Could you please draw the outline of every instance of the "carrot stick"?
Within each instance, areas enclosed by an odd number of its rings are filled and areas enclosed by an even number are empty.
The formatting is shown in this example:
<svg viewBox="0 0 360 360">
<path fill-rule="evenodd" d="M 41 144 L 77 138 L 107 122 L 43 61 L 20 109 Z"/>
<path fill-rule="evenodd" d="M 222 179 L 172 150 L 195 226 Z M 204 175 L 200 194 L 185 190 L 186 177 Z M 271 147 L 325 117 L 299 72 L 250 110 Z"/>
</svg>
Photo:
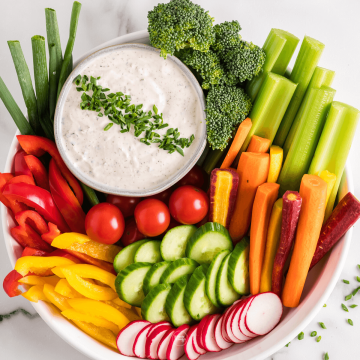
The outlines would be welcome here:
<svg viewBox="0 0 360 360">
<path fill-rule="evenodd" d="M 250 143 L 247 149 L 247 152 L 261 153 L 265 153 L 268 152 L 269 148 L 270 148 L 271 142 L 269 139 L 263 138 L 259 136 L 255 135 L 253 135 L 251 139 Z"/>
<path fill-rule="evenodd" d="M 267 180 L 267 182 L 273 182 L 273 183 L 277 182 L 281 169 L 283 160 L 283 149 L 278 146 L 274 145 L 273 144 L 270 148 L 270 161 L 269 174 Z"/>
<path fill-rule="evenodd" d="M 264 183 L 258 187 L 253 205 L 251 222 L 250 237 L 249 269 L 250 281 L 250 291 L 252 295 L 258 294 L 260 290 L 261 275 L 263 262 L 265 251 L 268 227 L 273 206 L 277 198 L 280 185 L 275 183 Z"/>
<path fill-rule="evenodd" d="M 295 242 L 294 250 L 292 256 L 288 273 L 286 279 L 282 296 L 283 305 L 287 307 L 294 307 L 298 306 L 312 259 L 315 252 L 323 221 L 325 212 L 327 191 L 327 186 L 326 182 L 316 175 L 311 175 L 305 174 L 302 179 L 300 187 L 300 195 L 302 199 L 302 204 Z"/>
<path fill-rule="evenodd" d="M 272 210 L 269 223 L 264 260 L 262 268 L 260 287 L 260 293 L 271 291 L 272 283 L 272 274 L 275 256 L 277 251 L 280 240 L 281 231 L 282 217 L 283 199 L 279 198 L 275 203 Z"/>
<path fill-rule="evenodd" d="M 236 243 L 242 239 L 246 234 L 249 229 L 250 225 L 253 202 L 254 200 L 257 188 L 266 181 L 269 169 L 269 154 L 257 153 L 243 152 L 240 157 L 237 171 L 239 175 L 239 184 L 234 213 L 231 220 L 229 230 L 230 235 L 234 243 Z"/>
<path fill-rule="evenodd" d="M 246 118 L 240 125 L 238 128 L 235 136 L 228 152 L 220 168 L 222 169 L 227 168 L 229 168 L 235 159 L 240 150 L 240 149 L 244 142 L 251 128 L 252 124 L 251 120 L 250 118 Z"/>
</svg>

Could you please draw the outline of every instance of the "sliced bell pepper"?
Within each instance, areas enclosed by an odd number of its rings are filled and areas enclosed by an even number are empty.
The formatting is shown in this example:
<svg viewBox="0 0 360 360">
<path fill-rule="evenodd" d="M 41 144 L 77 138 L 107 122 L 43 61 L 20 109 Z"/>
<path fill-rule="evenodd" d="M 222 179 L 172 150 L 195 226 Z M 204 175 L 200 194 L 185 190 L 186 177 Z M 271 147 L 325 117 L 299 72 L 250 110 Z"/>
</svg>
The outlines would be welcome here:
<svg viewBox="0 0 360 360">
<path fill-rule="evenodd" d="M 63 296 L 55 291 L 55 287 L 49 284 L 45 284 L 43 288 L 43 292 L 46 297 L 48 300 L 50 302 L 62 311 L 63 311 L 67 309 L 71 309 L 70 305 L 67 302 L 68 298 Z"/>
<path fill-rule="evenodd" d="M 83 262 L 75 256 L 74 256 L 66 251 L 59 249 L 57 249 L 46 255 L 47 256 L 57 256 L 66 258 L 72 261 L 76 264 L 80 264 Z"/>
<path fill-rule="evenodd" d="M 41 285 L 34 285 L 36 286 L 32 286 L 28 291 L 21 294 L 23 297 L 32 302 L 38 303 L 37 302 L 40 300 L 48 302 L 48 300 L 46 296 L 44 295 L 43 290 L 43 286 Z"/>
<path fill-rule="evenodd" d="M 9 297 L 13 297 L 18 296 L 22 294 L 22 291 L 18 288 L 20 284 L 19 281 L 23 276 L 15 270 L 11 270 L 5 278 L 3 282 L 3 288 L 6 293 Z"/>
<path fill-rule="evenodd" d="M 27 165 L 31 172 L 31 173 L 35 180 L 36 185 L 50 191 L 48 175 L 45 167 L 41 161 L 36 157 L 32 155 L 25 155 L 24 159 Z"/>
<path fill-rule="evenodd" d="M 23 150 L 20 150 L 15 154 L 14 159 L 14 164 L 15 176 L 24 175 L 26 175 L 32 178 L 32 174 L 25 160 L 25 156 L 28 154 Z"/>
<path fill-rule="evenodd" d="M 28 256 L 45 256 L 49 255 L 49 252 L 48 252 L 41 250 L 36 249 L 29 247 L 25 247 L 22 253 L 21 257 Z"/>
<path fill-rule="evenodd" d="M 83 244 L 87 243 L 88 242 L 92 240 L 87 236 L 87 235 L 79 233 L 73 232 L 69 232 L 61 234 L 60 235 L 53 239 L 52 243 L 53 243 L 60 246 L 54 246 L 56 247 L 65 249 L 71 247 L 74 243 Z"/>
<path fill-rule="evenodd" d="M 25 227 L 25 223 L 31 226 L 39 235 L 49 232 L 49 228 L 48 228 L 47 224 L 41 215 L 35 211 L 31 210 L 27 210 L 20 212 L 15 215 L 15 218 L 17 222 L 20 226 Z"/>
<path fill-rule="evenodd" d="M 60 170 L 60 171 L 67 181 L 74 192 L 81 206 L 83 202 L 83 193 L 81 187 L 79 183 L 66 166 L 60 155 L 55 143 L 48 139 L 43 137 L 31 135 L 17 135 L 17 138 L 22 148 L 27 154 L 32 155 L 39 157 L 46 152 L 54 159 Z"/>
<path fill-rule="evenodd" d="M 35 184 L 34 180 L 32 176 L 31 177 L 27 175 L 19 175 L 14 177 L 7 182 L 7 184 L 14 184 L 23 183 L 32 185 L 36 185 Z"/>
<path fill-rule="evenodd" d="M 72 231 L 80 233 L 86 233 L 85 228 L 85 214 L 78 200 L 65 179 L 62 175 L 54 159 L 51 159 L 49 166 L 49 179 L 50 191 L 54 201 L 63 216 L 69 227 Z"/>
<path fill-rule="evenodd" d="M 48 243 L 49 244 L 51 244 L 54 239 L 61 234 L 61 233 L 57 226 L 54 224 L 50 222 L 48 222 L 48 227 L 49 231 L 46 233 L 41 235 L 42 239 Z"/>
<path fill-rule="evenodd" d="M 125 302 L 119 298 L 115 298 L 117 299 L 113 299 L 112 302 L 114 302 L 116 305 L 130 309 L 133 307 L 129 304 Z"/>
<path fill-rule="evenodd" d="M 7 207 L 11 209 L 11 203 L 2 193 L 5 186 L 8 181 L 12 178 L 13 178 L 13 175 L 9 173 L 0 173 L 0 201 Z"/>
<path fill-rule="evenodd" d="M 35 275 L 28 275 L 18 280 L 20 284 L 35 285 L 40 285 L 42 286 L 46 284 L 49 284 L 53 286 L 57 286 L 56 285 L 60 280 L 60 278 L 54 275 L 52 276 L 48 276 L 44 277 Z"/>
<path fill-rule="evenodd" d="M 109 305 L 113 307 L 123 314 L 125 317 L 131 321 L 141 320 L 141 317 L 134 311 L 130 308 L 131 309 L 124 307 L 120 306 L 113 301 L 117 299 L 115 299 L 108 301 L 104 301 L 104 303 Z"/>
<path fill-rule="evenodd" d="M 4 196 L 11 201 L 15 200 L 35 209 L 39 214 L 43 216 L 46 220 L 56 224 L 61 231 L 65 232 L 69 231 L 68 226 L 54 203 L 50 193 L 48 191 L 37 186 L 23 183 L 11 184 L 7 183 L 5 186 L 3 193 Z"/>
<path fill-rule="evenodd" d="M 69 283 L 66 279 L 60 279 L 55 287 L 55 291 L 60 294 L 67 297 L 68 298 L 84 298 L 84 296 L 71 287 Z"/>
</svg>

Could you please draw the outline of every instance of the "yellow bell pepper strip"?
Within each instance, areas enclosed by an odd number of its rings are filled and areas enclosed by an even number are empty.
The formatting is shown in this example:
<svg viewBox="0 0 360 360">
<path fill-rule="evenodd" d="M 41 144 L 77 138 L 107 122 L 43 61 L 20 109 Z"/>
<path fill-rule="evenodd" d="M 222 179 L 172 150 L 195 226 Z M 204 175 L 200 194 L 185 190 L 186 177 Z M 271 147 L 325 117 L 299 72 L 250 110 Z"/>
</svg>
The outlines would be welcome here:
<svg viewBox="0 0 360 360">
<path fill-rule="evenodd" d="M 56 292 L 54 286 L 53 286 L 49 284 L 45 284 L 43 288 L 43 292 L 46 297 L 48 300 L 50 302 L 62 311 L 66 310 L 67 309 L 71 309 L 71 306 L 67 303 L 68 298 Z"/>
<path fill-rule="evenodd" d="M 260 293 L 271 291 L 272 283 L 272 274 L 275 256 L 276 254 L 280 239 L 281 232 L 282 216 L 283 199 L 279 198 L 274 204 L 270 218 L 267 236 L 265 255 L 262 270 L 260 286 Z"/>
<path fill-rule="evenodd" d="M 77 311 L 73 309 L 67 309 L 61 313 L 63 316 L 70 320 L 75 320 L 93 324 L 94 325 L 105 328 L 111 330 L 116 336 L 119 332 L 119 327 L 115 324 L 112 322 L 102 318 L 87 314 L 84 314 Z"/>
<path fill-rule="evenodd" d="M 74 309 L 78 311 L 83 313 L 101 317 L 107 320 L 115 323 L 121 329 L 127 325 L 131 321 L 119 311 L 113 307 L 109 305 L 102 302 L 89 299 L 69 299 L 68 304 Z"/>
<path fill-rule="evenodd" d="M 27 292 L 21 294 L 23 297 L 32 302 L 38 303 L 37 302 L 40 300 L 49 302 L 46 296 L 44 295 L 43 290 L 43 286 L 41 285 L 34 285 L 36 286 L 32 286 Z"/>
<path fill-rule="evenodd" d="M 136 312 L 131 309 L 123 307 L 118 305 L 112 300 L 113 301 L 104 301 L 104 303 L 113 307 L 116 309 L 121 313 L 130 321 L 141 320 L 141 318 Z"/>
<path fill-rule="evenodd" d="M 282 167 L 283 157 L 283 150 L 281 147 L 274 145 L 273 144 L 270 148 L 270 162 L 269 171 L 268 175 L 267 182 L 276 183 L 278 179 Z"/>
<path fill-rule="evenodd" d="M 84 296 L 82 295 L 73 288 L 70 285 L 66 279 L 60 279 L 60 280 L 55 287 L 55 291 L 60 294 L 68 298 L 84 298 Z"/>
<path fill-rule="evenodd" d="M 130 309 L 132 309 L 132 306 L 129 304 L 125 302 L 119 298 L 116 298 L 111 301 L 113 302 L 119 306 L 124 307 Z M 141 313 L 141 308 L 140 311 Z"/>
<path fill-rule="evenodd" d="M 332 173 L 327 170 L 324 170 L 319 173 L 319 177 L 324 180 L 327 184 L 327 191 L 326 204 L 327 204 L 333 189 L 337 178 L 335 174 Z"/>
<path fill-rule="evenodd" d="M 57 266 L 59 267 L 55 267 L 51 269 L 52 273 L 59 277 L 59 278 L 64 279 L 65 279 L 65 275 L 63 274 L 62 269 L 64 267 L 60 266 Z"/>
<path fill-rule="evenodd" d="M 93 241 L 87 236 L 82 234 L 76 233 L 64 233 L 55 238 L 51 244 L 54 247 L 61 249 L 65 249 L 79 252 L 90 256 L 94 258 L 98 259 L 112 263 L 115 257 L 119 252 L 122 248 L 118 246 L 114 245 L 103 244 Z"/>
<path fill-rule="evenodd" d="M 74 262 L 66 258 L 62 257 L 52 256 L 47 257 L 25 256 L 27 257 L 22 257 L 18 259 L 15 265 L 15 270 L 19 273 L 24 276 L 31 272 L 37 275 L 43 275 L 47 274 L 48 270 L 49 270 L 57 266 L 65 266 L 74 264 Z"/>
<path fill-rule="evenodd" d="M 55 285 L 59 282 L 60 278 L 54 275 L 54 276 L 41 277 L 41 276 L 34 275 L 30 275 L 28 276 L 27 276 L 18 280 L 20 283 L 30 285 L 42 285 L 49 284 L 53 286 L 57 286 Z"/>
</svg>

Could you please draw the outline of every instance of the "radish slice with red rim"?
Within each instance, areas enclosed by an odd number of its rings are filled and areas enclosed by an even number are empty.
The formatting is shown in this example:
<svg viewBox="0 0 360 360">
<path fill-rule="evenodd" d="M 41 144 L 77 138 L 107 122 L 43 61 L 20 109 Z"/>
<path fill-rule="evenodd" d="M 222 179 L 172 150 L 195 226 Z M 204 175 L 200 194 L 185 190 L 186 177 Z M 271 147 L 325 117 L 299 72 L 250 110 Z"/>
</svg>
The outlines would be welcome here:
<svg viewBox="0 0 360 360">
<path fill-rule="evenodd" d="M 167 321 L 161 321 L 157 323 L 153 323 L 152 325 L 153 325 L 148 334 L 148 336 L 150 336 L 153 330 L 154 331 L 157 327 L 164 326 L 169 326 L 167 327 L 171 328 L 173 327 L 171 323 Z"/>
<path fill-rule="evenodd" d="M 257 294 L 252 301 L 245 315 L 245 325 L 247 330 L 252 333 L 260 336 L 268 333 L 276 327 L 280 320 L 283 312 L 283 306 L 281 300 L 277 294 L 270 292 Z"/>
<path fill-rule="evenodd" d="M 164 335 L 161 340 L 158 347 L 157 354 L 157 355 L 160 360 L 167 360 L 166 356 L 166 352 L 171 338 L 176 329 L 169 329 Z"/>
<path fill-rule="evenodd" d="M 240 299 L 236 301 L 225 311 L 224 315 L 223 313 L 224 318 L 222 322 L 222 335 L 225 341 L 232 342 L 233 342 L 231 338 L 228 335 L 226 331 L 226 326 L 227 320 L 231 312 L 237 305 L 240 301 L 243 301 Z"/>
<path fill-rule="evenodd" d="M 209 315 L 205 325 L 202 330 L 202 343 L 207 351 L 212 352 L 218 352 L 222 350 L 217 344 L 215 338 L 215 327 L 217 322 L 221 315 L 219 314 L 212 314 L 214 315 Z"/>
<path fill-rule="evenodd" d="M 224 319 L 224 315 L 223 315 L 221 316 L 220 316 L 215 326 L 215 340 L 218 346 L 223 350 L 224 350 L 232 346 L 234 343 L 226 341 L 223 337 L 222 334 L 222 324 Z"/>
<path fill-rule="evenodd" d="M 153 326 L 150 330 L 147 336 L 147 338 L 145 344 L 145 352 L 146 358 L 153 359 L 158 359 L 158 357 L 157 352 L 159 344 L 162 338 L 169 329 L 172 329 L 172 326 L 168 323 L 164 324 L 162 324 L 158 326 Z"/>
<path fill-rule="evenodd" d="M 197 338 L 198 325 L 196 325 L 196 329 L 194 330 L 195 334 L 192 341 L 193 343 L 194 350 L 201 355 L 205 354 L 207 351 L 204 349 L 203 349 L 198 345 Z"/>
<path fill-rule="evenodd" d="M 243 309 L 242 307 L 241 313 L 239 319 L 239 329 L 241 333 L 246 336 L 252 338 L 258 336 L 248 330 L 245 325 L 245 317 L 248 309 L 254 297 L 252 296 L 253 297 L 249 297 L 244 304 Z"/>
<path fill-rule="evenodd" d="M 203 344 L 202 339 L 202 335 L 203 329 L 206 324 L 207 320 L 210 315 L 206 315 L 200 322 L 198 325 L 196 333 L 196 338 L 198 346 L 205 351 L 206 351 L 205 345 Z"/>
<path fill-rule="evenodd" d="M 141 330 L 147 326 L 152 324 L 150 322 L 143 320 L 139 320 L 135 321 L 132 321 L 121 330 L 118 335 L 116 341 L 119 352 L 123 355 L 128 356 L 134 356 L 133 347 L 136 337 Z"/>
<path fill-rule="evenodd" d="M 246 301 L 245 301 L 240 304 L 238 304 L 235 310 L 232 315 L 231 320 L 230 327 L 231 325 L 231 330 L 234 336 L 238 339 L 243 341 L 247 341 L 252 339 L 252 337 L 249 337 L 245 335 L 240 331 L 239 326 L 239 320 L 241 312 L 244 306 Z"/>
<path fill-rule="evenodd" d="M 184 348 L 184 344 L 186 339 L 187 333 L 190 327 L 189 325 L 185 324 L 184 324 L 175 330 L 170 339 L 170 341 L 166 352 L 166 356 L 167 360 L 176 360 L 183 356 L 185 352 Z"/>
<path fill-rule="evenodd" d="M 193 339 L 196 335 L 196 333 L 197 325 L 193 325 L 188 331 L 184 346 L 185 353 L 188 359 L 191 360 L 196 360 L 200 355 L 195 349 L 193 345 Z"/>
<path fill-rule="evenodd" d="M 236 312 L 238 305 L 232 308 L 232 309 L 226 317 L 224 321 L 225 321 L 225 330 L 227 335 L 231 340 L 232 342 L 237 343 L 239 344 L 244 342 L 249 339 L 248 337 L 245 339 L 240 339 L 235 336 L 232 330 L 232 322 L 234 317 L 234 313 Z"/>
<path fill-rule="evenodd" d="M 140 358 L 144 358 L 146 357 L 145 350 L 145 345 L 147 336 L 149 332 L 154 325 L 155 324 L 149 324 L 141 330 L 139 332 L 135 339 L 133 347 L 133 351 L 134 355 Z"/>
</svg>

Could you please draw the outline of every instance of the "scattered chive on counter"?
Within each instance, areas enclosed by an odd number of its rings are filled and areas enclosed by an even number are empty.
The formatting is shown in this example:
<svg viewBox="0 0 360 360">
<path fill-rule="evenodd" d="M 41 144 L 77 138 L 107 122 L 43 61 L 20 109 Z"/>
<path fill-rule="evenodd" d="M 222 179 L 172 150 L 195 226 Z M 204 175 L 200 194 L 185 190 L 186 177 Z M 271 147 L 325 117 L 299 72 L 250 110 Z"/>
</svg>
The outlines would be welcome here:
<svg viewBox="0 0 360 360">
<path fill-rule="evenodd" d="M 322 341 L 321 340 L 321 336 L 318 336 L 316 340 L 318 342 Z"/>
<path fill-rule="evenodd" d="M 352 298 L 352 294 L 350 294 L 345 297 L 345 301 L 347 301 L 351 299 Z"/>
<path fill-rule="evenodd" d="M 326 352 L 324 358 L 324 360 L 329 360 L 329 357 L 328 352 Z"/>
<path fill-rule="evenodd" d="M 313 337 L 314 337 L 318 334 L 316 333 L 318 332 L 315 331 L 311 332 L 310 336 Z"/>
<path fill-rule="evenodd" d="M 350 319 L 347 320 L 350 325 L 353 326 L 353 321 Z"/>
<path fill-rule="evenodd" d="M 343 304 L 341 304 L 342 309 L 347 312 L 349 311 L 347 307 Z"/>
<path fill-rule="evenodd" d="M 359 283 L 360 281 L 360 277 L 358 275 L 357 278 L 356 278 Z"/>
<path fill-rule="evenodd" d="M 320 327 L 324 329 L 326 329 L 326 327 L 324 323 L 323 322 L 319 322 Z"/>
<path fill-rule="evenodd" d="M 300 340 L 304 339 L 304 333 L 302 332 L 298 334 L 298 340 Z"/>
<path fill-rule="evenodd" d="M 353 304 L 349 306 L 351 307 L 349 308 L 355 308 L 359 305 Z"/>
<path fill-rule="evenodd" d="M 347 280 L 343 280 L 345 279 L 341 280 L 346 284 L 350 284 L 351 283 Z"/>
<path fill-rule="evenodd" d="M 324 303 L 323 307 L 327 307 L 326 303 L 325 305 Z"/>
</svg>

